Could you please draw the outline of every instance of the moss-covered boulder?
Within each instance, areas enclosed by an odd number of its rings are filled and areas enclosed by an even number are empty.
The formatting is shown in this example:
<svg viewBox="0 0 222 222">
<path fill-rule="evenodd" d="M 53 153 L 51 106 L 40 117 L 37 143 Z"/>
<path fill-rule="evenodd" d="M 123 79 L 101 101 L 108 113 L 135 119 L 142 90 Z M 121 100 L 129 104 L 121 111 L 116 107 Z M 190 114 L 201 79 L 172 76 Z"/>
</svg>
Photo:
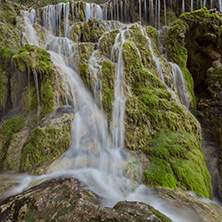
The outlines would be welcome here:
<svg viewBox="0 0 222 222">
<path fill-rule="evenodd" d="M 31 131 L 27 143 L 23 148 L 21 153 L 20 164 L 20 169 L 24 171 L 28 171 L 36 174 L 40 174 L 44 172 L 45 168 L 69 148 L 71 141 L 71 129 L 73 117 L 72 109 L 70 107 L 64 108 L 61 107 L 50 113 L 46 116 L 36 128 Z"/>
<path fill-rule="evenodd" d="M 37 111 L 39 116 L 44 117 L 48 113 L 55 109 L 57 105 L 57 101 L 56 94 L 59 98 L 62 86 L 62 81 L 58 77 L 58 73 L 54 69 L 50 58 L 50 54 L 45 50 L 38 47 L 29 45 L 26 45 L 18 51 L 13 57 L 13 61 L 14 61 L 17 68 L 21 72 L 22 77 L 25 81 L 25 85 L 23 87 L 23 103 L 22 101 L 23 112 L 26 113 Z M 61 102 L 62 104 L 64 99 L 61 96 Z"/>
</svg>

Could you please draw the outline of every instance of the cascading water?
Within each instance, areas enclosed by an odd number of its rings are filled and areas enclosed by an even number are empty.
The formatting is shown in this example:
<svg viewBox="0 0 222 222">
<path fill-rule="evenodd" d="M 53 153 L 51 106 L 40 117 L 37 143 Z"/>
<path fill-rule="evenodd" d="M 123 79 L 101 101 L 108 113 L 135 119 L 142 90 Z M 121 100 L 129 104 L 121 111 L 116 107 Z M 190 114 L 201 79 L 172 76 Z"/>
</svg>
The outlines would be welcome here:
<svg viewBox="0 0 222 222">
<path fill-rule="evenodd" d="M 141 0 L 139 0 L 139 15 L 140 23 L 142 18 L 141 5 Z"/>
<path fill-rule="evenodd" d="M 221 13 L 222 11 L 222 0 L 218 0 L 219 2 L 219 9 Z"/>
<path fill-rule="evenodd" d="M 147 21 L 147 4 L 146 0 L 144 2 L 144 20 Z"/>
<path fill-rule="evenodd" d="M 160 16 L 161 11 L 161 7 L 160 0 L 158 0 L 158 25 L 157 26 L 159 30 L 160 28 L 160 18 L 161 14 Z"/>
<path fill-rule="evenodd" d="M 182 14 L 185 13 L 185 0 L 182 0 Z"/>
<path fill-rule="evenodd" d="M 150 25 L 153 25 L 153 0 L 149 0 L 149 21 Z"/>
<path fill-rule="evenodd" d="M 193 0 L 191 0 L 191 11 L 193 11 Z"/>
<path fill-rule="evenodd" d="M 166 4 L 166 0 L 164 0 L 164 16 L 165 22 L 165 26 L 167 26 L 167 13 Z"/>
<path fill-rule="evenodd" d="M 188 109 L 189 109 L 190 102 L 189 101 L 189 96 L 186 84 L 184 79 L 183 74 L 180 68 L 177 64 L 169 62 L 172 68 L 173 75 L 176 88 L 178 95 L 182 104 Z"/>
</svg>

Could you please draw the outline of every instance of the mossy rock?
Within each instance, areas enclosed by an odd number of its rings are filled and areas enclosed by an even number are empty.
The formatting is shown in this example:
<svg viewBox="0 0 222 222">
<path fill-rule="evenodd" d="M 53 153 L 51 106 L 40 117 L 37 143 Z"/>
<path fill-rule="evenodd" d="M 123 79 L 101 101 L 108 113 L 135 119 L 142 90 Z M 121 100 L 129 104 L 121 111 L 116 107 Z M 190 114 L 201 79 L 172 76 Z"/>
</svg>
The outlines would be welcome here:
<svg viewBox="0 0 222 222">
<path fill-rule="evenodd" d="M 104 34 L 101 39 L 100 44 L 100 48 L 103 54 L 108 58 L 112 57 L 111 56 L 111 54 L 112 48 L 115 42 L 116 37 L 119 32 L 119 30 L 115 29 L 117 30 L 112 30 L 111 32 L 105 33 Z M 116 58 L 113 59 L 116 60 Z"/>
<path fill-rule="evenodd" d="M 187 190 L 192 190 L 200 195 L 208 198 L 212 198 L 212 191 L 211 178 L 206 166 L 206 160 L 202 154 L 201 149 L 200 142 L 197 140 L 195 135 L 185 132 L 186 131 L 176 132 L 169 131 L 167 132 L 160 132 L 155 135 L 146 151 L 148 155 L 152 157 L 151 165 L 148 169 L 144 171 L 144 179 L 146 183 L 152 186 L 162 186 L 167 187 L 172 189 L 178 186 L 183 188 Z"/>
<path fill-rule="evenodd" d="M 0 155 L 0 169 L 4 168 L 3 167 L 3 163 L 7 155 L 8 148 L 13 138 L 14 134 L 21 131 L 21 130 L 25 125 L 25 118 L 22 116 L 15 116 L 5 122 L 1 129 L 0 136 Z"/>
<path fill-rule="evenodd" d="M 23 111 L 26 113 L 39 109 L 41 118 L 43 117 L 48 113 L 52 111 L 56 106 L 56 87 L 55 83 L 56 81 L 55 72 L 52 67 L 52 63 L 50 58 L 50 54 L 45 50 L 38 47 L 29 45 L 26 45 L 18 51 L 13 57 L 13 61 L 15 62 L 16 66 L 20 72 L 25 73 L 24 78 L 26 78 L 27 83 L 26 87 L 23 91 Z M 39 93 L 39 99 L 38 96 L 38 91 Z M 38 85 L 38 89 L 36 88 Z"/>
<path fill-rule="evenodd" d="M 49 74 L 49 73 L 51 70 L 51 63 L 50 54 L 46 51 L 36 46 L 30 45 L 26 45 L 18 51 L 13 57 L 13 59 L 17 67 L 21 72 L 25 72 L 27 69 L 31 70 L 35 70 L 40 73 Z"/>
<path fill-rule="evenodd" d="M 0 101 L 0 118 L 7 109 L 9 104 L 9 83 L 11 67 L 11 59 L 15 52 L 9 48 L 2 48 L 0 51 L 0 92 L 1 96 Z"/>
<path fill-rule="evenodd" d="M 72 118 L 69 114 L 64 114 L 61 118 L 55 119 L 54 124 L 43 126 L 38 126 L 32 131 L 27 144 L 23 149 L 20 161 L 21 165 L 21 170 L 28 171 L 32 173 L 38 173 L 36 174 L 42 173 L 42 168 L 45 164 L 50 163 L 57 158 L 64 152 L 69 148 L 71 140 L 71 126 Z"/>
<path fill-rule="evenodd" d="M 110 122 L 111 121 L 112 109 L 114 97 L 114 93 L 115 75 L 115 64 L 108 60 L 104 60 L 103 62 L 102 69 L 102 101 L 103 107 L 105 111 L 107 114 L 108 122 Z"/>
<path fill-rule="evenodd" d="M 182 187 L 187 190 L 192 190 L 201 195 L 210 198 L 212 197 L 212 192 L 211 179 L 208 171 L 206 167 L 206 161 L 201 151 L 202 137 L 201 128 L 199 123 L 191 113 L 181 104 L 173 96 L 169 91 L 165 84 L 161 82 L 156 71 L 155 65 L 151 62 L 148 67 L 143 61 L 142 55 L 143 47 L 148 47 L 149 41 L 141 34 L 141 30 L 136 26 L 132 26 L 131 35 L 131 39 L 127 39 L 123 45 L 123 57 L 125 68 L 125 77 L 127 85 L 131 88 L 131 95 L 126 102 L 125 119 L 125 139 L 127 148 L 136 151 L 140 150 L 145 153 L 151 163 L 144 172 L 144 183 L 154 187 L 159 186 L 167 187 L 171 189 L 178 187 Z M 178 161 L 182 161 L 184 171 L 177 165 Z M 159 139 L 161 135 L 165 138 L 163 140 Z M 186 177 L 188 171 L 190 171 L 189 177 Z M 201 188 L 196 186 L 201 183 Z M 194 158 L 196 154 L 199 158 Z M 197 171 L 191 171 L 193 169 L 197 169 Z M 166 63 L 163 67 L 167 68 Z M 168 141 L 166 146 L 165 141 Z M 139 40 L 139 43 L 135 42 Z"/>
</svg>

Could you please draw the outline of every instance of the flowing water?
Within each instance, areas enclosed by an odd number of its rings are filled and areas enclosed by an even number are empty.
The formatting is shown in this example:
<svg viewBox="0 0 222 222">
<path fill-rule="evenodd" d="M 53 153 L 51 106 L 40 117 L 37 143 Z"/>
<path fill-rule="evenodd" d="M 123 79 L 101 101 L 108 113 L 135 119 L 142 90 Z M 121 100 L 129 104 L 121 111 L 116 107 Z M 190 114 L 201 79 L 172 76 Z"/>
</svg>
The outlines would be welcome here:
<svg viewBox="0 0 222 222">
<path fill-rule="evenodd" d="M 167 11 L 166 4 L 166 0 L 164 0 L 164 16 L 165 22 L 165 26 L 167 26 Z"/>
<path fill-rule="evenodd" d="M 182 0 L 182 14 L 185 13 L 185 0 Z"/>
<path fill-rule="evenodd" d="M 124 148 L 124 122 L 125 104 L 128 95 L 124 80 L 124 65 L 122 52 L 124 42 L 128 37 L 127 32 L 129 26 L 121 24 L 110 56 L 116 55 L 115 83 L 112 119 L 109 130 L 106 115 L 101 106 L 101 70 L 99 50 L 94 51 L 89 60 L 90 74 L 92 79 L 96 78 L 93 90 L 94 98 L 85 85 L 77 72 L 78 68 L 73 63 L 73 54 L 78 54 L 78 44 L 68 39 L 70 26 L 68 21 L 71 9 L 72 20 L 74 21 L 79 12 L 77 3 L 73 4 L 67 3 L 68 4 L 61 3 L 54 6 L 48 6 L 43 9 L 43 25 L 47 32 L 45 32 L 49 39 L 45 46 L 46 50 L 50 53 L 54 65 L 64 78 L 68 78 L 73 98 L 73 107 L 75 114 L 72 129 L 72 141 L 69 150 L 60 158 L 51 165 L 47 174 L 40 176 L 22 175 L 15 179 L 19 185 L 9 193 L 10 195 L 18 193 L 37 183 L 41 182 L 47 179 L 62 176 L 73 176 L 81 181 L 91 190 L 103 198 L 103 204 L 106 206 L 112 206 L 117 202 L 121 200 L 132 200 L 143 201 L 153 206 L 176 221 L 191 221 L 194 217 L 192 212 L 182 210 L 168 204 L 149 188 L 143 185 L 139 185 L 141 182 L 141 167 L 137 164 L 133 165 L 133 169 L 137 177 L 134 181 L 127 172 L 129 164 L 133 164 L 135 160 Z M 33 25 L 37 21 L 35 11 L 23 12 L 24 26 L 24 42 L 39 46 L 39 40 Z M 103 17 L 102 9 L 98 6 L 94 4 L 86 3 L 85 12 L 87 20 L 94 17 L 102 19 Z M 176 84 L 181 85 L 178 89 L 178 94 L 185 92 L 183 79 L 176 65 L 172 63 L 172 67 L 175 77 Z M 160 59 L 154 55 L 150 39 L 146 36 L 149 42 L 149 47 L 156 65 L 160 79 L 164 82 Z M 158 0 L 158 7 L 156 11 L 156 16 L 158 13 L 158 25 L 160 21 L 160 0 Z M 117 10 L 113 16 L 118 18 L 118 6 L 113 3 L 113 8 Z M 186 98 L 181 98 L 185 106 L 186 104 Z M 64 29 L 62 34 L 61 24 L 64 23 Z M 145 35 L 143 28 L 141 26 L 141 32 Z M 152 5 L 152 0 L 148 3 Z M 36 80 L 36 89 L 38 89 Z"/>
<path fill-rule="evenodd" d="M 183 74 L 180 68 L 177 64 L 173 63 L 170 63 L 172 68 L 173 75 L 176 88 L 176 90 L 180 99 L 181 103 L 188 109 L 189 109 L 190 102 L 189 101 L 189 96 L 187 88 Z"/>
</svg>

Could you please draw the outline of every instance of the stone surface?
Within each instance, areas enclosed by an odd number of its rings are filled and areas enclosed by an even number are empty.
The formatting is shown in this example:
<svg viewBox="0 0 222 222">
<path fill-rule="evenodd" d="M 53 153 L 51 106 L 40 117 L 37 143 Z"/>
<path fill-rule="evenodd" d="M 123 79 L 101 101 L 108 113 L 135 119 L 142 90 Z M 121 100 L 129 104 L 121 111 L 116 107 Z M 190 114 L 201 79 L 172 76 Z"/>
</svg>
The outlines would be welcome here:
<svg viewBox="0 0 222 222">
<path fill-rule="evenodd" d="M 22 193 L 4 200 L 0 204 L 0 221 L 68 221 L 104 221 L 108 222 L 112 221 L 116 221 L 142 222 L 146 221 L 165 222 L 170 222 L 171 220 L 150 206 L 140 202 L 128 202 L 126 201 L 117 203 L 113 208 L 104 207 L 99 205 L 100 199 L 91 192 L 84 189 L 84 185 L 75 179 L 73 178 L 59 178 L 44 182 Z"/>
</svg>

